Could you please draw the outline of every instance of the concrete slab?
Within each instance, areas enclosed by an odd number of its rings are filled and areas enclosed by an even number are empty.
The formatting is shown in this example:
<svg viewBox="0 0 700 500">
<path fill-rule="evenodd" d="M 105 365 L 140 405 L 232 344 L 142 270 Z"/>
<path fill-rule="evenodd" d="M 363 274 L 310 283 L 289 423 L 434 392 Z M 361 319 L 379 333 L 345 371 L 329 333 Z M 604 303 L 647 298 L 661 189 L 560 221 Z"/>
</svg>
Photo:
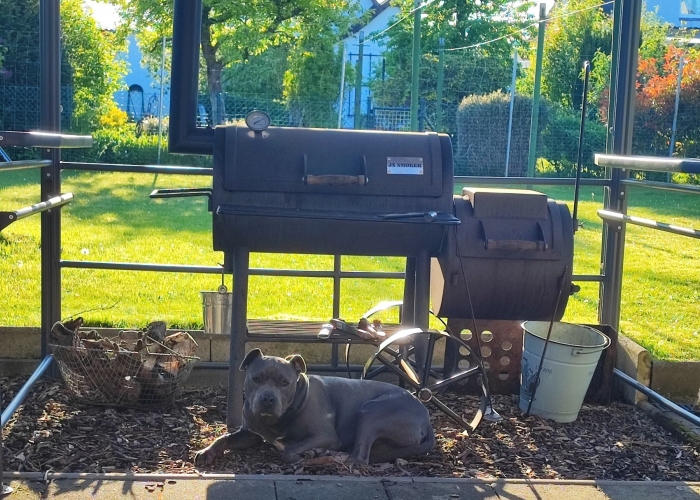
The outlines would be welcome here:
<svg viewBox="0 0 700 500">
<path fill-rule="evenodd" d="M 668 484 L 653 482 L 655 483 L 630 483 L 620 482 L 618 483 L 606 483 L 599 486 L 602 492 L 611 500 L 627 500 L 631 499 L 638 500 L 700 500 L 700 488 L 696 485 L 686 485 L 674 483 Z"/>
<path fill-rule="evenodd" d="M 185 500 L 226 500 L 241 498 L 247 500 L 276 500 L 275 483 L 271 480 L 211 480 L 201 479 L 193 480 L 133 481 L 101 480 L 59 480 L 52 481 L 47 487 L 42 481 L 12 481 L 9 485 L 16 490 L 9 496 L 7 500 L 35 500 L 44 499 L 67 500 L 89 499 L 94 500 L 108 500 L 120 498 L 126 498 L 134 500 L 178 499 Z"/>
<path fill-rule="evenodd" d="M 486 484 L 482 484 L 465 482 L 461 483 L 457 482 L 415 482 L 410 484 L 385 482 L 384 485 L 388 494 L 389 500 L 499 500 L 499 496 L 493 488 Z"/>
<path fill-rule="evenodd" d="M 525 483 L 517 484 L 502 483 L 493 485 L 499 498 L 503 500 L 558 500 L 575 499 L 598 500 L 610 500 L 598 487 L 590 485 L 552 484 L 541 484 Z M 626 497 L 632 499 L 637 497 Z"/>
<path fill-rule="evenodd" d="M 374 481 L 353 482 L 335 481 L 317 481 L 313 480 L 281 481 L 276 481 L 277 500 L 354 500 L 358 499 L 369 500 L 387 500 L 387 495 L 381 481 L 379 477 Z"/>
</svg>

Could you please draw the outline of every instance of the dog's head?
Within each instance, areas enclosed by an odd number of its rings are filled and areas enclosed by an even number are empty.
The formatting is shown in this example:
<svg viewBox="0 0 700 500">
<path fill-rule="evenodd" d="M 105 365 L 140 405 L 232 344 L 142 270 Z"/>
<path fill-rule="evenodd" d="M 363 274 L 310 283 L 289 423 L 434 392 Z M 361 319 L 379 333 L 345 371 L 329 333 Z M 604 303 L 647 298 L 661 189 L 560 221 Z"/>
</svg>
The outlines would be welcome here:
<svg viewBox="0 0 700 500">
<path fill-rule="evenodd" d="M 278 419 L 292 405 L 297 391 L 297 387 L 306 370 L 305 360 L 299 355 L 294 355 L 284 358 L 273 356 L 265 356 L 260 349 L 252 349 L 245 357 L 240 367 L 241 371 L 246 371 L 244 388 L 249 407 L 256 416 L 267 418 Z"/>
</svg>

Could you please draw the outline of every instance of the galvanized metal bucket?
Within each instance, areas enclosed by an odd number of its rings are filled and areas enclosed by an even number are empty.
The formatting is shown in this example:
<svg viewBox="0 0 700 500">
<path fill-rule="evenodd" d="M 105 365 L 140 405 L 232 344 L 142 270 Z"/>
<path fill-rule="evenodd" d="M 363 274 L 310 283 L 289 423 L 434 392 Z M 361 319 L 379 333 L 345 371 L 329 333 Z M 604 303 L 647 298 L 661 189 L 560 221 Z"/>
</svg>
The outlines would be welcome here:
<svg viewBox="0 0 700 500">
<path fill-rule="evenodd" d="M 602 351 L 610 345 L 610 338 L 597 330 L 586 326 L 557 322 L 553 323 L 548 346 L 542 362 L 542 355 L 550 323 L 546 321 L 527 321 L 522 324 L 523 332 L 523 350 L 519 408 L 526 413 L 534 389 L 534 398 L 529 412 L 559 422 L 571 422 L 576 420 Z M 537 388 L 533 387 L 541 361 L 542 367 Z"/>
<path fill-rule="evenodd" d="M 231 330 L 232 292 L 206 291 L 201 291 L 200 294 L 202 298 L 204 325 L 204 332 L 211 334 L 219 334 L 224 333 L 229 334 Z"/>
</svg>

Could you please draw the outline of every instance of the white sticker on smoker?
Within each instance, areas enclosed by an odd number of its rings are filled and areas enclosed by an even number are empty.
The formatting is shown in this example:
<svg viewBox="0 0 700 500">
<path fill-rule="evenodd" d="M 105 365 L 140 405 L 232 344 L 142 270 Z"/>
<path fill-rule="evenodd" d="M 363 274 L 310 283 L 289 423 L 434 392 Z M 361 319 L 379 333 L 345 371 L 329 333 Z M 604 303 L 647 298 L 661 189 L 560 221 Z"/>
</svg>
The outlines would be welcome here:
<svg viewBox="0 0 700 500">
<path fill-rule="evenodd" d="M 410 175 L 423 175 L 423 157 L 387 157 L 387 174 Z"/>
</svg>

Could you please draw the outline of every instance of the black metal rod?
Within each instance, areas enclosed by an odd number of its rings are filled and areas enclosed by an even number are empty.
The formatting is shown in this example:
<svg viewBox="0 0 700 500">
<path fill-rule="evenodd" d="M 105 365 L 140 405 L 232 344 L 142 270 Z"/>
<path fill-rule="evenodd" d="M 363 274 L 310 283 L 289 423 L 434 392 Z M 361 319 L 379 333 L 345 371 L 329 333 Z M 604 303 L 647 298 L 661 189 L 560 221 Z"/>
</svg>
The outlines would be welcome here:
<svg viewBox="0 0 700 500">
<path fill-rule="evenodd" d="M 601 282 L 605 279 L 603 275 L 572 275 L 572 278 L 571 276 L 572 281 L 595 282 Z"/>
<path fill-rule="evenodd" d="M 572 221 L 574 234 L 579 229 L 578 214 L 579 193 L 581 182 L 581 176 L 583 156 L 583 150 L 585 130 L 585 126 L 587 115 L 588 91 L 591 67 L 588 61 L 584 62 L 584 82 L 582 100 L 580 126 L 577 159 L 577 164 L 575 180 L 574 200 Z"/>
<path fill-rule="evenodd" d="M 248 287 L 249 253 L 247 248 L 238 247 L 234 251 L 233 259 L 234 271 L 234 278 L 232 304 L 231 332 L 229 356 L 229 370 L 227 408 L 227 426 L 230 432 L 242 424 L 242 412 L 244 399 L 243 393 L 245 373 L 239 369 L 245 355 L 245 347 L 247 328 L 247 309 Z"/>
<path fill-rule="evenodd" d="M 613 374 L 635 389 L 648 397 L 653 399 L 672 412 L 684 418 L 695 425 L 700 426 L 700 417 L 686 410 L 667 399 L 651 389 L 643 385 L 634 379 L 618 369 L 614 367 Z"/>
<path fill-rule="evenodd" d="M 44 125 L 41 125 L 42 131 L 21 132 L 15 131 L 0 131 L 0 146 L 12 146 L 46 148 L 90 148 L 93 144 L 93 139 L 91 136 L 69 135 L 58 133 L 61 128 L 56 128 L 46 129 Z M 51 80 L 50 85 L 56 84 L 56 78 L 61 78 L 49 74 L 54 69 L 49 65 L 45 66 L 43 62 L 39 64 L 43 76 Z M 50 12 L 43 20 L 42 31 L 53 21 L 49 17 L 54 14 Z M 47 39 L 53 37 L 55 33 L 53 25 L 46 34 Z M 49 90 L 47 88 L 47 95 L 42 95 L 42 99 L 48 97 Z M 45 34 L 40 32 L 40 40 L 44 40 L 41 35 Z M 60 102 L 60 95 L 57 100 Z"/>
<path fill-rule="evenodd" d="M 163 264 L 122 263 L 116 262 L 81 261 L 64 260 L 60 262 L 62 268 L 76 268 L 133 271 L 174 272 L 180 273 L 221 274 L 221 266 L 203 266 Z M 250 268 L 248 275 L 263 276 L 321 278 L 334 278 L 336 275 L 335 271 L 320 271 L 292 270 L 261 268 Z M 344 271 L 340 273 L 340 278 L 355 279 L 404 279 L 404 273 L 398 272 L 354 271 Z"/>
<path fill-rule="evenodd" d="M 40 79 L 40 106 L 39 125 L 41 133 L 33 135 L 32 144 L 42 144 L 42 158 L 51 161 L 51 165 L 41 169 L 41 201 L 47 201 L 61 191 L 60 166 L 61 152 L 58 148 L 71 145 L 64 143 L 64 137 L 60 135 L 61 97 L 60 99 L 61 79 L 60 69 L 61 51 L 59 2 L 54 0 L 40 0 L 39 8 L 40 28 L 40 51 L 39 55 Z M 49 355 L 48 342 L 52 325 L 61 318 L 61 283 L 59 266 L 61 247 L 61 210 L 41 212 L 41 314 L 42 320 L 41 357 Z M 51 375 L 57 375 L 55 368 Z"/>
<path fill-rule="evenodd" d="M 629 179 L 623 179 L 620 184 L 625 185 L 655 189 L 692 194 L 700 194 L 700 187 L 696 186 L 653 181 Z"/>
<path fill-rule="evenodd" d="M 6 171 L 26 169 L 47 167 L 51 165 L 51 160 L 24 160 L 20 161 L 0 162 L 0 171 Z"/>
<path fill-rule="evenodd" d="M 605 210 L 598 210 L 597 214 L 608 223 L 627 223 L 671 233 L 700 239 L 700 230 L 667 224 L 662 222 L 631 216 L 616 212 Z"/>
<path fill-rule="evenodd" d="M 534 177 L 506 177 L 466 176 L 454 176 L 454 184 L 492 184 L 501 185 L 505 184 L 520 185 L 575 185 L 575 178 L 556 178 Z M 581 178 L 581 185 L 602 186 L 608 186 L 611 182 L 607 179 Z"/>
<path fill-rule="evenodd" d="M 113 172 L 143 173 L 146 174 L 165 174 L 190 175 L 213 176 L 213 169 L 205 167 L 172 166 L 158 165 L 143 165 L 91 163 L 79 162 L 61 162 L 61 167 L 64 169 L 88 171 Z"/>
<path fill-rule="evenodd" d="M 197 128 L 196 123 L 198 98 L 199 56 L 201 37 L 202 15 L 202 0 L 174 0 L 173 31 L 177 36 L 173 37 L 171 75 L 171 94 L 169 136 L 169 151 L 174 153 L 213 155 L 213 128 Z"/>
<path fill-rule="evenodd" d="M 68 203 L 73 199 L 73 195 L 70 193 L 66 193 L 43 202 L 27 207 L 22 208 L 12 212 L 0 212 L 0 230 L 17 221 L 38 213 L 44 212 L 53 208 L 58 208 Z"/>
<path fill-rule="evenodd" d="M 620 15 L 619 53 L 611 152 L 616 155 L 627 155 L 631 154 L 635 103 L 642 4 L 642 0 L 622 0 Z M 620 309 L 624 260 L 625 226 L 618 230 L 610 230 L 604 225 L 602 240 L 602 267 L 605 278 L 599 289 L 599 323 L 610 325 L 614 330 L 619 330 Z M 605 193 L 604 208 L 626 214 L 628 201 L 622 182 L 629 177 L 629 169 L 606 169 L 610 177 L 610 184 Z"/>
<path fill-rule="evenodd" d="M 604 154 L 595 154 L 595 164 L 609 168 L 650 171 L 655 172 L 666 172 L 696 174 L 700 173 L 700 159 L 657 157 L 616 154 L 612 155 Z"/>
</svg>

